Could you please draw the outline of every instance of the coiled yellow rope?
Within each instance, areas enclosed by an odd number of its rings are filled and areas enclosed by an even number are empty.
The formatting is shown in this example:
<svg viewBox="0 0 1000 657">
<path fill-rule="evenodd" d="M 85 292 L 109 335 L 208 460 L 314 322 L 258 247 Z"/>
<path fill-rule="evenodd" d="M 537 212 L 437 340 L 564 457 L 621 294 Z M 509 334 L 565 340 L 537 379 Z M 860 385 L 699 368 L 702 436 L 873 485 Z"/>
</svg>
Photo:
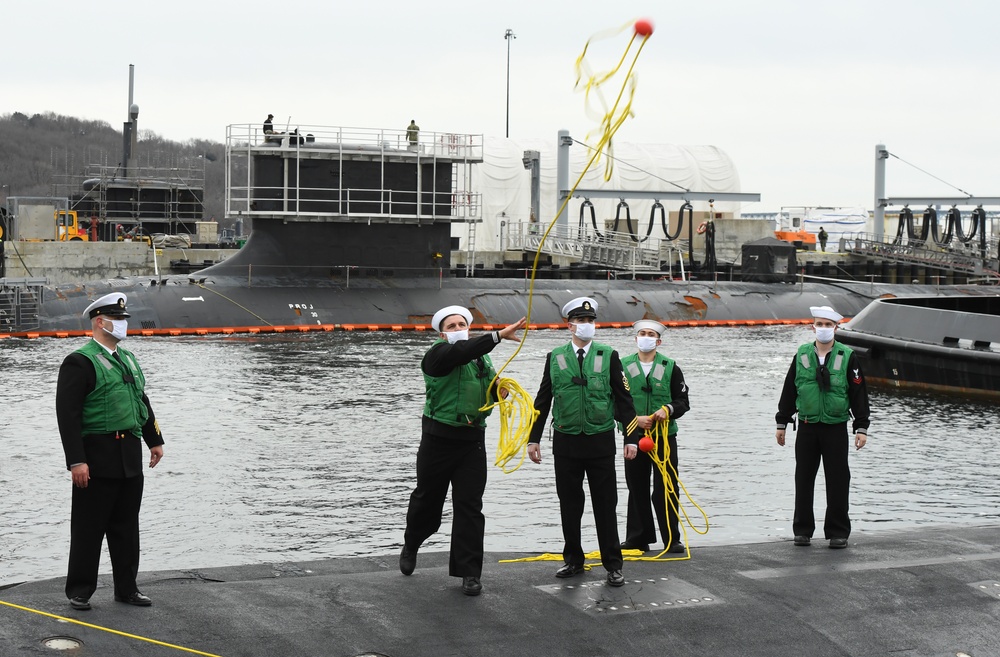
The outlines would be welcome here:
<svg viewBox="0 0 1000 657">
<path fill-rule="evenodd" d="M 699 535 L 707 534 L 710 528 L 709 520 L 706 512 L 694 501 L 670 460 L 670 446 L 667 439 L 670 417 L 668 408 L 662 407 L 667 417 L 663 420 L 654 422 L 652 427 L 646 430 L 644 438 L 649 438 L 654 445 L 647 453 L 659 472 L 664 484 L 664 493 L 666 508 L 674 511 L 680 519 L 683 513 L 683 521 L 678 523 L 684 535 L 685 557 L 665 557 L 670 546 L 676 540 L 672 535 L 672 528 L 668 527 L 667 543 L 665 549 L 654 557 L 646 557 L 638 550 L 624 550 L 622 555 L 629 554 L 624 559 L 631 561 L 665 561 L 686 560 L 691 558 L 687 530 L 688 526 Z M 696 508 L 704 520 L 704 530 L 695 527 L 687 510 L 681 502 L 680 494 L 674 487 L 670 474 L 672 473 L 688 502 Z M 659 457 L 661 440 L 663 443 L 663 457 Z"/>
<path fill-rule="evenodd" d="M 495 464 L 507 475 L 515 471 L 523 464 L 526 455 L 526 448 L 532 427 L 539 413 L 534 407 L 531 395 L 512 378 L 497 378 L 495 384 L 500 393 L 498 402 L 485 406 L 481 411 L 497 406 L 500 418 L 500 437 L 497 448 Z M 512 467 L 508 466 L 516 457 L 517 463 Z M 518 348 L 523 345 L 524 336 Z"/>
</svg>

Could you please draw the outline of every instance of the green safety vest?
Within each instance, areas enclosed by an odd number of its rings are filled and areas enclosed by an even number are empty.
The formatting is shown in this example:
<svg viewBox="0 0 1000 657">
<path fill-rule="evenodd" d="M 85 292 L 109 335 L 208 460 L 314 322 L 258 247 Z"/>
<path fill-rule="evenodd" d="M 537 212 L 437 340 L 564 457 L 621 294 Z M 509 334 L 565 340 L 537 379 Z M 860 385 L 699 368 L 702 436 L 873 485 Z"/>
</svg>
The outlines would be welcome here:
<svg viewBox="0 0 1000 657">
<path fill-rule="evenodd" d="M 556 429 L 563 433 L 592 435 L 614 430 L 614 405 L 610 382 L 610 364 L 613 350 L 608 346 L 593 341 L 583 362 L 583 372 L 581 373 L 575 346 L 569 343 L 552 351 L 550 359 L 550 375 L 553 399 L 553 422 Z M 581 374 L 585 384 L 574 382 L 574 378 L 581 379 Z"/>
<path fill-rule="evenodd" d="M 95 389 L 85 398 L 82 416 L 82 435 L 110 433 L 117 431 L 129 431 L 138 437 L 142 437 L 142 429 L 148 418 L 148 410 L 142 399 L 145 381 L 142 371 L 133 355 L 119 345 L 116 350 L 123 362 L 118 362 L 107 350 L 93 339 L 75 352 L 86 356 L 93 364 L 96 376 Z M 134 383 L 126 383 L 124 378 L 127 371 L 134 379 Z"/>
<path fill-rule="evenodd" d="M 473 426 L 483 428 L 487 425 L 485 420 L 492 412 L 492 408 L 484 412 L 478 410 L 489 401 L 489 386 L 496 374 L 489 356 L 485 355 L 480 358 L 454 369 L 445 376 L 435 377 L 424 374 L 425 390 L 425 398 L 424 415 L 444 424 L 459 427 Z M 434 344 L 436 345 L 446 340 L 439 339 Z"/>
<path fill-rule="evenodd" d="M 662 407 L 672 402 L 671 389 L 671 378 L 674 367 L 673 360 L 657 352 L 654 358 L 653 364 L 648 377 L 644 373 L 638 353 L 627 356 L 622 359 L 623 370 L 629 381 L 630 390 L 637 415 L 650 415 Z M 671 415 L 668 426 L 668 435 L 675 435 L 678 430 L 677 424 Z"/>
<path fill-rule="evenodd" d="M 839 342 L 835 342 L 831 352 L 827 354 L 825 363 L 830 375 L 830 385 L 828 391 L 822 391 L 816 379 L 819 364 L 813 343 L 808 343 L 800 346 L 797 352 L 795 382 L 797 391 L 796 406 L 800 420 L 810 423 L 819 423 L 834 424 L 845 422 L 850 418 L 848 392 L 848 364 L 853 350 Z"/>
</svg>

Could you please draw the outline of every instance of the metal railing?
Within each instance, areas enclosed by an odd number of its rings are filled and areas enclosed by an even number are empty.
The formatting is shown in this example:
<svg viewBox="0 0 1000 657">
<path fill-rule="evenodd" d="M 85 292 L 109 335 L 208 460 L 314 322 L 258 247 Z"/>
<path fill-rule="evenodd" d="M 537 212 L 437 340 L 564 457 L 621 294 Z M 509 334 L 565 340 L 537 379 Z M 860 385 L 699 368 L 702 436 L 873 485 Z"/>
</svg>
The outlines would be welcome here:
<svg viewBox="0 0 1000 657">
<path fill-rule="evenodd" d="M 484 135 L 420 131 L 416 143 L 409 142 L 406 129 L 361 128 L 313 125 L 303 125 L 283 127 L 275 126 L 273 133 L 265 133 L 261 124 L 234 124 L 227 127 L 226 149 L 241 149 L 257 146 L 264 146 L 306 151 L 342 151 L 352 153 L 366 152 L 398 157 L 416 155 L 474 162 L 483 161 L 484 145 Z"/>
<path fill-rule="evenodd" d="M 405 129 L 397 130 L 312 126 L 299 126 L 291 130 L 275 127 L 275 132 L 265 133 L 262 125 L 228 125 L 226 147 L 226 215 L 244 214 L 249 217 L 269 217 L 317 219 L 339 216 L 394 219 L 421 219 L 467 221 L 481 219 L 482 195 L 471 190 L 471 165 L 483 161 L 483 136 L 479 135 L 429 132 L 420 133 L 416 142 L 410 142 Z M 359 188 L 344 186 L 343 170 L 358 160 L 378 163 L 384 172 L 387 165 L 412 164 L 418 183 L 414 189 Z M 284 163 L 288 185 L 263 187 L 255 183 L 253 168 L 256 156 L 278 155 Z M 329 160 L 337 172 L 324 187 L 300 187 L 297 183 L 302 161 Z M 439 180 L 439 164 L 450 165 L 445 180 Z M 420 182 L 420 174 L 427 171 L 433 179 Z"/>
<path fill-rule="evenodd" d="M 39 329 L 39 310 L 45 279 L 31 278 L 0 278 L 0 333 L 14 333 Z"/>
<path fill-rule="evenodd" d="M 652 238 L 639 244 L 627 233 L 605 231 L 600 236 L 575 228 L 556 226 L 547 236 L 542 247 L 542 253 L 576 259 L 582 264 L 636 273 L 660 272 L 672 267 L 675 262 L 680 266 L 687 249 L 687 242 L 681 240 L 669 241 Z M 503 248 L 509 251 L 536 252 L 541 244 L 544 231 L 539 224 L 515 223 L 510 225 Z"/>
<path fill-rule="evenodd" d="M 966 245 L 930 248 L 927 243 L 917 240 L 910 240 L 905 243 L 896 244 L 866 233 L 858 233 L 844 239 L 844 249 L 854 254 L 916 265 L 929 266 L 945 270 L 977 275 L 984 274 L 984 260 L 980 254 L 978 247 L 972 244 Z M 989 256 L 996 258 L 991 248 Z"/>
</svg>

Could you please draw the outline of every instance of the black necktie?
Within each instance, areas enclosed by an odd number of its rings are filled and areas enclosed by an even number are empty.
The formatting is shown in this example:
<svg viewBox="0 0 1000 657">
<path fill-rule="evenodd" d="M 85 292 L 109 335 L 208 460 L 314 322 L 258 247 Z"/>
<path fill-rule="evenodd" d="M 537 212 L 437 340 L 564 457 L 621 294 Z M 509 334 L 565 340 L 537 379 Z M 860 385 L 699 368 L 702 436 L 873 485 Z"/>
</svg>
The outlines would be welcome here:
<svg viewBox="0 0 1000 657">
<path fill-rule="evenodd" d="M 125 364 L 120 356 L 116 350 L 112 355 L 115 360 L 119 362 L 123 369 L 124 370 L 123 377 L 124 382 L 129 384 L 134 383 L 135 379 L 130 370 Z"/>
<path fill-rule="evenodd" d="M 585 354 L 585 350 L 582 348 L 578 348 L 577 352 L 581 375 L 583 375 L 583 366 Z"/>
</svg>

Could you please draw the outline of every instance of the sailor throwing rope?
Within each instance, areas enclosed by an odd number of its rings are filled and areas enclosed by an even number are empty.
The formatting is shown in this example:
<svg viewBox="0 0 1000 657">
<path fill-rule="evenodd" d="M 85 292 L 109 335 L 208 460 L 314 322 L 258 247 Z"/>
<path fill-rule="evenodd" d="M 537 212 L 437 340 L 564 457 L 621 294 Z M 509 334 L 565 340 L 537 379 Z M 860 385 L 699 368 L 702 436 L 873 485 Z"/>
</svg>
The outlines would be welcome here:
<svg viewBox="0 0 1000 657">
<path fill-rule="evenodd" d="M 422 419 L 422 434 L 416 462 L 417 484 L 410 497 L 403 546 L 399 560 L 400 571 L 409 576 L 415 569 L 418 548 L 441 526 L 443 505 L 450 485 L 452 490 L 453 518 L 449 570 L 451 576 L 462 578 L 462 590 L 467 595 L 480 595 L 484 547 L 485 518 L 482 512 L 482 501 L 487 479 L 485 439 L 486 418 L 493 408 L 480 409 L 497 398 L 497 387 L 492 385 L 496 373 L 488 355 L 503 339 L 521 341 L 516 332 L 527 324 L 524 318 L 500 330 L 469 339 L 469 327 L 473 319 L 469 310 L 462 306 L 449 306 L 437 311 L 430 323 L 440 336 L 424 356 L 421 365 L 425 383 L 426 399 Z"/>
</svg>

